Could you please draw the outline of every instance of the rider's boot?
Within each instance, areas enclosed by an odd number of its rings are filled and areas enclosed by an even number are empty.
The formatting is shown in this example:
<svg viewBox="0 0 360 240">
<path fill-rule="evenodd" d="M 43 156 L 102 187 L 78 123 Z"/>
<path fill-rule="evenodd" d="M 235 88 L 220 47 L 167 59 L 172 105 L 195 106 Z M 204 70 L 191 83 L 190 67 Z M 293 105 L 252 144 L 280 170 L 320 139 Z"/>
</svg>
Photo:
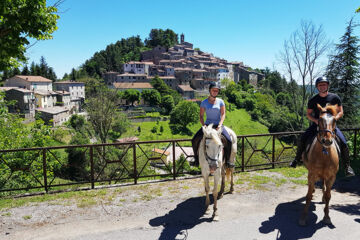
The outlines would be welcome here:
<svg viewBox="0 0 360 240">
<path fill-rule="evenodd" d="M 341 155 L 342 161 L 344 168 L 346 178 L 347 177 L 351 176 L 355 176 L 355 174 L 353 170 L 350 165 L 350 160 L 349 149 L 347 145 L 348 144 L 340 144 L 341 148 Z"/>
<path fill-rule="evenodd" d="M 224 149 L 225 160 L 227 168 L 233 168 L 235 167 L 235 163 L 230 159 L 231 154 L 232 144 L 230 141 L 227 141 L 226 147 Z"/>
<path fill-rule="evenodd" d="M 194 157 L 194 164 L 195 166 L 199 166 L 199 161 L 198 150 L 201 140 L 201 136 L 199 137 L 195 137 L 197 138 L 192 139 L 192 145 Z"/>
<path fill-rule="evenodd" d="M 306 142 L 304 141 L 299 141 L 299 143 L 297 149 L 296 155 L 294 159 L 290 164 L 290 167 L 296 168 L 298 164 L 299 164 L 303 161 L 301 161 L 302 157 L 302 153 L 304 152 L 306 146 Z"/>
</svg>

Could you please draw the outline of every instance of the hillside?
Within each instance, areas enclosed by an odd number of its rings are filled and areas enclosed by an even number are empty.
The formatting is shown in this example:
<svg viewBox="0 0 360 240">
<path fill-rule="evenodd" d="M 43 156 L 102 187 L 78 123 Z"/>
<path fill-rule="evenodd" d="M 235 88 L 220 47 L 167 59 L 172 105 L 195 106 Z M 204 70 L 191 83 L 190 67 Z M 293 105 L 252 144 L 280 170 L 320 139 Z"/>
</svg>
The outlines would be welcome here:
<svg viewBox="0 0 360 240">
<path fill-rule="evenodd" d="M 201 126 L 200 122 L 196 124 L 189 127 L 193 135 L 180 134 L 172 135 L 169 125 L 169 121 L 163 121 L 158 124 L 155 122 L 134 123 L 132 128 L 126 133 L 121 137 L 137 136 L 140 141 L 155 140 L 178 139 L 187 138 L 191 138 Z M 268 128 L 258 122 L 252 121 L 250 116 L 245 109 L 237 109 L 230 112 L 228 111 L 226 115 L 225 125 L 233 129 L 237 135 L 251 134 L 262 133 L 268 133 Z M 151 131 L 154 126 L 158 126 L 158 130 L 157 133 L 152 133 Z M 160 126 L 162 126 L 164 131 L 161 133 L 159 132 Z M 140 135 L 137 130 L 140 125 L 141 131 Z"/>
</svg>

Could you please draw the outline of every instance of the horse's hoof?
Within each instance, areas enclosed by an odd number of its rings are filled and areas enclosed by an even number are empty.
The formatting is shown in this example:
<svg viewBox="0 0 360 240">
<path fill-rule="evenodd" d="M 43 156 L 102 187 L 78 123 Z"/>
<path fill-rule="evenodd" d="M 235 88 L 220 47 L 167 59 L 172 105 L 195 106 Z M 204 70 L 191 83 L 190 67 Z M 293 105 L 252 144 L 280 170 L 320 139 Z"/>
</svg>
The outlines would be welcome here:
<svg viewBox="0 0 360 240">
<path fill-rule="evenodd" d="M 219 216 L 217 215 L 213 215 L 213 221 L 219 221 Z"/>
<path fill-rule="evenodd" d="M 324 217 L 323 219 L 323 223 L 325 223 L 327 225 L 332 225 L 332 223 L 330 217 Z"/>
<path fill-rule="evenodd" d="M 233 194 L 234 190 L 235 189 L 230 189 L 229 193 L 232 194 Z"/>
<path fill-rule="evenodd" d="M 208 215 L 210 214 L 210 208 L 208 208 L 205 210 L 205 214 Z"/>
<path fill-rule="evenodd" d="M 302 219 L 299 220 L 299 225 L 302 226 L 306 226 L 306 220 Z"/>
<path fill-rule="evenodd" d="M 219 194 L 218 197 L 218 199 L 221 199 L 223 196 L 223 194 Z"/>
</svg>

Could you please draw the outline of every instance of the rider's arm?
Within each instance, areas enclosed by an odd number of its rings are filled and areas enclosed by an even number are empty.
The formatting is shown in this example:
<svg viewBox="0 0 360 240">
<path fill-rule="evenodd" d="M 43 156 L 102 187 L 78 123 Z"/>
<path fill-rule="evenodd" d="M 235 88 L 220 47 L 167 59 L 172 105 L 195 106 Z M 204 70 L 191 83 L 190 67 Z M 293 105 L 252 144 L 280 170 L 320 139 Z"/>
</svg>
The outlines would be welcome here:
<svg viewBox="0 0 360 240">
<path fill-rule="evenodd" d="M 203 127 L 204 124 L 205 125 L 204 119 L 204 115 L 205 109 L 206 108 L 200 107 L 200 112 L 199 117 L 200 115 L 200 121 Z"/>
<path fill-rule="evenodd" d="M 318 119 L 317 119 L 312 116 L 313 110 L 314 109 L 307 109 L 307 114 L 306 115 L 308 119 L 318 125 Z"/>
<path fill-rule="evenodd" d="M 343 112 L 343 106 L 338 106 L 337 108 L 337 112 L 338 112 L 336 116 L 335 117 L 336 122 L 338 120 L 342 117 L 344 113 Z"/>
<path fill-rule="evenodd" d="M 218 129 L 219 128 L 222 126 L 225 119 L 225 114 L 226 116 L 225 111 L 225 106 L 221 106 L 220 109 L 220 113 L 221 117 L 220 121 L 218 125 Z"/>
</svg>

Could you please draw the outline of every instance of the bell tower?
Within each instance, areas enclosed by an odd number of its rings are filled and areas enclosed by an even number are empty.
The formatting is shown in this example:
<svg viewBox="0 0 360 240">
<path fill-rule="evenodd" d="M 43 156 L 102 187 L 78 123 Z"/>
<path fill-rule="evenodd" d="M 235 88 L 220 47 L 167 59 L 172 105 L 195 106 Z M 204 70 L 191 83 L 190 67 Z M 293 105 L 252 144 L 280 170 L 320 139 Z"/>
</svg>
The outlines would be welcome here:
<svg viewBox="0 0 360 240">
<path fill-rule="evenodd" d="M 181 44 L 185 43 L 184 42 L 184 34 L 182 32 L 181 37 Z"/>
</svg>

